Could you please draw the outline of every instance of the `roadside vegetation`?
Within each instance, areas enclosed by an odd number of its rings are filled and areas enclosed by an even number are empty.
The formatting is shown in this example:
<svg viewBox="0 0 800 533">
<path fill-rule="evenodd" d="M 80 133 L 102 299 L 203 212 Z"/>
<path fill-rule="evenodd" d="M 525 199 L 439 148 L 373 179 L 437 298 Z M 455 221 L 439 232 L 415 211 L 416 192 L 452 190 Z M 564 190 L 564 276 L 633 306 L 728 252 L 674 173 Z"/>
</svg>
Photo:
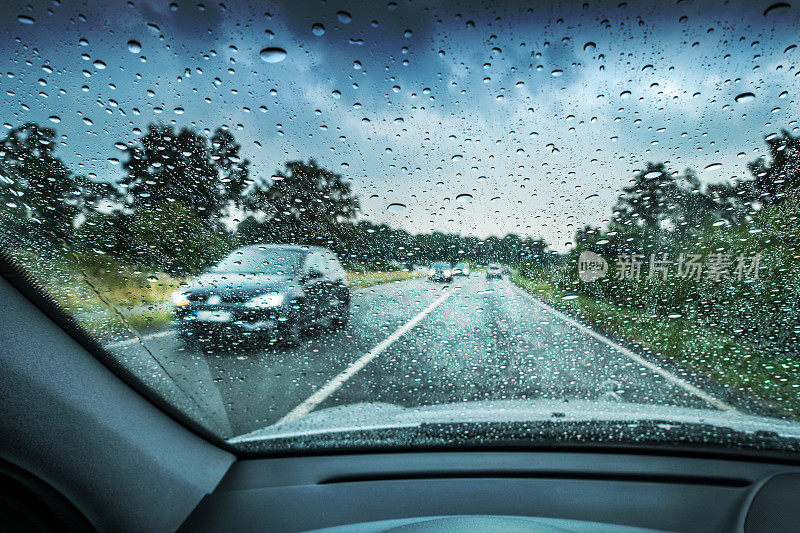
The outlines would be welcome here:
<svg viewBox="0 0 800 533">
<path fill-rule="evenodd" d="M 577 232 L 575 246 L 565 255 L 563 265 L 549 267 L 530 261 L 519 264 L 513 281 L 529 292 L 599 328 L 677 362 L 689 371 L 710 377 L 730 389 L 750 395 L 797 419 L 800 415 L 800 256 L 800 140 L 785 132 L 767 140 L 769 157 L 750 163 L 751 177 L 735 183 L 702 185 L 691 170 L 679 175 L 662 164 L 650 164 L 635 176 L 631 184 L 622 191 L 607 228 L 586 227 Z M 609 271 L 595 280 L 582 279 L 579 264 L 582 253 L 591 251 L 605 260 Z M 690 258 L 696 258 L 695 269 L 689 269 Z"/>
</svg>

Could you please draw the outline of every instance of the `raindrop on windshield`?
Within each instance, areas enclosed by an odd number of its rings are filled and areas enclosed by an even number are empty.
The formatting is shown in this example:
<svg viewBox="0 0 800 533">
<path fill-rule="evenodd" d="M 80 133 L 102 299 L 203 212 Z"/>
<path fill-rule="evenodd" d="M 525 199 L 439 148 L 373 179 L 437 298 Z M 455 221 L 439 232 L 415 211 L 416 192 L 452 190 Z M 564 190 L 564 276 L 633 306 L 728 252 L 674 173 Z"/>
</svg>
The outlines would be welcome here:
<svg viewBox="0 0 800 533">
<path fill-rule="evenodd" d="M 317 23 L 312 26 L 312 33 L 316 36 L 321 36 L 325 34 L 325 29 L 323 25 L 319 23 Z"/>
<path fill-rule="evenodd" d="M 337 14 L 337 17 L 340 22 L 344 24 L 348 24 L 352 21 L 352 16 L 347 12 L 343 11 L 339 11 Z"/>
<path fill-rule="evenodd" d="M 763 13 L 765 17 L 772 14 L 780 12 L 781 13 L 786 10 L 787 10 L 792 6 L 788 3 L 784 2 L 780 2 L 772 5 L 767 8 Z"/>
<path fill-rule="evenodd" d="M 261 50 L 259 54 L 260 58 L 264 61 L 268 63 L 277 63 L 282 61 L 287 57 L 287 53 L 284 49 L 276 47 L 269 47 Z"/>
<path fill-rule="evenodd" d="M 17 18 L 18 22 L 30 25 L 30 24 L 34 24 L 35 20 L 32 17 L 24 15 L 19 15 Z"/>
<path fill-rule="evenodd" d="M 745 103 L 753 100 L 755 97 L 754 93 L 750 92 L 746 92 L 740 94 L 735 97 L 735 101 L 738 103 Z"/>
<path fill-rule="evenodd" d="M 399 203 L 392 203 L 388 205 L 387 209 L 390 211 L 395 212 L 399 212 L 405 210 L 407 206 L 405 204 Z"/>
<path fill-rule="evenodd" d="M 142 48 L 141 44 L 138 41 L 134 40 L 129 40 L 127 43 L 127 47 L 130 53 L 137 53 L 141 52 Z"/>
<path fill-rule="evenodd" d="M 593 42 L 589 41 L 583 46 L 584 51 L 594 51 L 596 48 L 596 44 Z"/>
<path fill-rule="evenodd" d="M 474 197 L 470 194 L 467 193 L 463 193 L 456 196 L 456 201 L 459 202 L 465 203 L 471 201 Z"/>
<path fill-rule="evenodd" d="M 707 165 L 705 168 L 705 170 L 716 170 L 722 167 L 722 163 L 714 163 Z"/>
</svg>

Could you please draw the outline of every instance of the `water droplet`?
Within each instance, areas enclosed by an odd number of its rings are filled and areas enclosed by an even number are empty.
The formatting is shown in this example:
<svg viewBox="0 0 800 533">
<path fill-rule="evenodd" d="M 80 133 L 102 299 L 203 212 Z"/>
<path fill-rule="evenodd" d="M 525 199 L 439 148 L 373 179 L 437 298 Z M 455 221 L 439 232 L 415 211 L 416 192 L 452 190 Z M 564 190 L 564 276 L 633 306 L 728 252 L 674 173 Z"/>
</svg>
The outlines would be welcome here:
<svg viewBox="0 0 800 533">
<path fill-rule="evenodd" d="M 405 204 L 399 203 L 392 203 L 388 205 L 387 209 L 390 211 L 395 212 L 399 212 L 405 210 L 407 206 Z"/>
<path fill-rule="evenodd" d="M 312 33 L 316 36 L 321 36 L 325 34 L 325 29 L 323 25 L 319 23 L 315 23 L 312 27 Z"/>
<path fill-rule="evenodd" d="M 54 123 L 59 123 L 61 122 L 61 118 L 58 116 L 54 115 L 49 117 L 49 120 Z"/>
<path fill-rule="evenodd" d="M 659 177 L 661 175 L 661 171 L 653 171 L 644 175 L 644 178 L 649 180 L 652 179 Z"/>
<path fill-rule="evenodd" d="M 551 76 L 554 77 L 559 77 L 563 75 L 563 70 L 557 69 L 556 69 L 551 72 Z"/>
<path fill-rule="evenodd" d="M 362 68 L 362 64 L 358 61 L 354 61 L 353 66 L 354 69 L 359 70 Z"/>
<path fill-rule="evenodd" d="M 583 49 L 588 52 L 593 51 L 596 49 L 596 44 L 593 42 L 589 41 L 584 45 Z"/>
<path fill-rule="evenodd" d="M 284 49 L 276 47 L 269 47 L 261 50 L 259 54 L 260 58 L 264 61 L 268 63 L 277 63 L 282 61 L 287 57 L 287 53 Z"/>
<path fill-rule="evenodd" d="M 621 99 L 625 99 L 631 96 L 631 92 L 629 91 L 624 91 L 620 93 L 620 97 Z"/>
<path fill-rule="evenodd" d="M 142 48 L 141 44 L 138 41 L 134 40 L 129 40 L 127 43 L 127 49 L 132 53 L 137 53 L 141 52 Z"/>
<path fill-rule="evenodd" d="M 154 275 L 151 275 L 146 278 L 148 282 L 156 282 L 158 281 L 158 277 Z"/>
<path fill-rule="evenodd" d="M 561 299 L 566 301 L 571 300 L 577 299 L 578 297 L 578 295 L 566 295 L 561 297 Z"/>
<path fill-rule="evenodd" d="M 735 97 L 735 101 L 738 103 L 744 103 L 749 102 L 755 99 L 755 97 L 754 93 L 750 92 L 746 92 L 740 94 Z"/>
<path fill-rule="evenodd" d="M 341 92 L 337 90 L 333 90 L 331 94 L 334 98 L 338 98 L 337 99 L 341 97 Z"/>
<path fill-rule="evenodd" d="M 106 68 L 106 64 L 102 61 L 101 60 L 97 60 L 93 62 L 93 64 L 98 70 L 102 70 Z"/>
<path fill-rule="evenodd" d="M 791 4 L 784 2 L 780 2 L 774 4 L 770 6 L 763 12 L 763 16 L 767 16 L 772 14 L 776 12 L 781 12 L 790 8 L 791 8 Z"/>
<path fill-rule="evenodd" d="M 19 15 L 17 18 L 18 22 L 23 23 L 21 24 L 26 24 L 31 25 L 29 24 L 34 24 L 35 22 L 34 18 L 24 15 Z"/>
<path fill-rule="evenodd" d="M 404 34 L 402 35 L 406 38 L 410 38 L 413 34 L 414 33 L 410 30 L 405 30 Z"/>
<path fill-rule="evenodd" d="M 722 163 L 714 163 L 707 165 L 705 168 L 705 170 L 716 170 L 722 167 Z"/>
<path fill-rule="evenodd" d="M 456 201 L 459 202 L 465 203 L 470 201 L 474 198 L 471 194 L 467 193 L 463 193 L 456 196 Z"/>
<path fill-rule="evenodd" d="M 175 108 L 174 109 L 174 113 L 179 115 L 184 114 L 185 110 L 181 107 L 177 107 Z"/>
<path fill-rule="evenodd" d="M 341 23 L 345 24 L 349 24 L 352 20 L 352 16 L 347 12 L 343 11 L 339 11 L 338 13 L 337 11 L 337 18 Z"/>
</svg>

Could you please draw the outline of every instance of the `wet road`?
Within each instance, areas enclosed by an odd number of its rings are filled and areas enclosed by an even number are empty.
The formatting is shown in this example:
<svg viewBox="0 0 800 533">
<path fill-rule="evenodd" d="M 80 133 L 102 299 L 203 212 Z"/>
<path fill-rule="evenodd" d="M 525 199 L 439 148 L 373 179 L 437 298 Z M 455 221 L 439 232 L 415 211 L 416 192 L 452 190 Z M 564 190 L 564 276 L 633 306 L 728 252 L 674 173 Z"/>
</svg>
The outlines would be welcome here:
<svg viewBox="0 0 800 533">
<path fill-rule="evenodd" d="M 308 335 L 297 348 L 271 349 L 256 346 L 228 351 L 223 348 L 207 353 L 184 349 L 171 329 L 146 336 L 144 346 L 132 339 L 108 346 L 134 372 L 145 376 L 163 395 L 226 436 L 241 434 L 285 420 L 296 419 L 311 411 L 344 404 L 381 401 L 408 407 L 475 400 L 526 399 L 619 399 L 623 401 L 705 408 L 719 407 L 709 395 L 586 329 L 521 291 L 507 279 L 488 281 L 480 272 L 446 285 L 417 280 L 381 285 L 353 292 L 350 322 L 345 329 Z"/>
</svg>

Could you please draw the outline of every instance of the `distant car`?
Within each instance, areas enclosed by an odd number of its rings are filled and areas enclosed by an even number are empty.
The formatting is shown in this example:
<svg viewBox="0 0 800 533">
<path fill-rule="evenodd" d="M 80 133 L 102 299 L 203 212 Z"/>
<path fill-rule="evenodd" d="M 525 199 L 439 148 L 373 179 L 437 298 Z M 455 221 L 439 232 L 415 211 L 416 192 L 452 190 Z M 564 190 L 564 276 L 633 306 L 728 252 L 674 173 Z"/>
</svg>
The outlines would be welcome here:
<svg viewBox="0 0 800 533">
<path fill-rule="evenodd" d="M 453 279 L 453 270 L 450 263 L 442 262 L 433 262 L 428 272 L 428 280 L 433 281 L 440 281 L 451 282 Z"/>
<path fill-rule="evenodd" d="M 502 268 L 499 264 L 495 263 L 490 263 L 487 268 L 486 275 L 486 280 L 493 279 L 502 279 Z"/>
<path fill-rule="evenodd" d="M 179 337 L 187 344 L 195 345 L 198 340 L 261 335 L 273 342 L 296 344 L 304 330 L 315 325 L 341 327 L 347 322 L 349 315 L 350 295 L 344 270 L 333 252 L 324 248 L 309 246 L 275 245 L 253 245 L 237 249 L 187 286 L 173 293 L 174 313 Z"/>
<path fill-rule="evenodd" d="M 463 276 L 468 277 L 470 274 L 470 268 L 468 264 L 464 262 L 461 262 L 456 264 L 453 268 L 453 276 Z"/>
<path fill-rule="evenodd" d="M 510 273 L 510 267 L 507 265 L 503 265 L 502 268 L 502 274 L 507 275 L 511 274 Z"/>
</svg>

